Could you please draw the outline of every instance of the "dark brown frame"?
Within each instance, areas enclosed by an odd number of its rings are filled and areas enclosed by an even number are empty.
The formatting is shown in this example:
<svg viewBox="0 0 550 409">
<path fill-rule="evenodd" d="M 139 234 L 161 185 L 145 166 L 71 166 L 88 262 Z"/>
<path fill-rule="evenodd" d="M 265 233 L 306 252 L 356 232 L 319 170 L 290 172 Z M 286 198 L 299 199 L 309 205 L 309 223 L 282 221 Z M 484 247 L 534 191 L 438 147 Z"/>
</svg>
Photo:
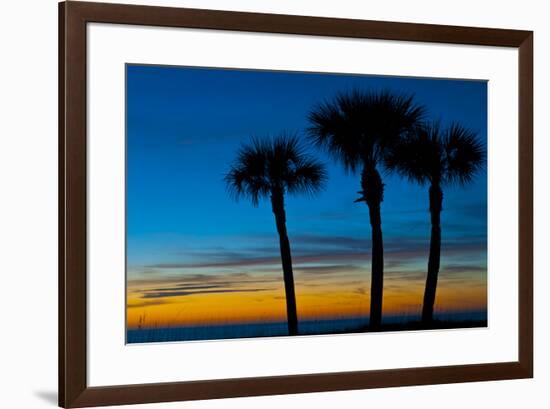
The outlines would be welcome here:
<svg viewBox="0 0 550 409">
<path fill-rule="evenodd" d="M 527 31 L 341 19 L 127 5 L 70 1 L 59 4 L 59 405 L 63 407 L 79 407 L 282 394 L 477 381 L 530 378 L 533 374 L 533 32 Z M 86 26 L 89 22 L 178 27 L 308 35 L 511 47 L 519 49 L 519 235 L 518 239 L 519 253 L 519 342 L 518 361 L 513 362 L 298 375 L 99 387 L 87 387 L 86 306 L 86 195 Z"/>
</svg>

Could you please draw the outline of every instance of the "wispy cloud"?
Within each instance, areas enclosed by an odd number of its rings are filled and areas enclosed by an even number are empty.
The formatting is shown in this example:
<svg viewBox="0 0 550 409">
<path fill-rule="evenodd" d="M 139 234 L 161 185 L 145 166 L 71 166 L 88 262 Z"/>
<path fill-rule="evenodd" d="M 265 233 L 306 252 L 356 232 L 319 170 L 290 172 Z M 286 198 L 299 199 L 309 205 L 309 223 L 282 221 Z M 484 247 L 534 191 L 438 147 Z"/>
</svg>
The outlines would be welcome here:
<svg viewBox="0 0 550 409">
<path fill-rule="evenodd" d="M 448 264 L 446 265 L 442 265 L 440 271 L 443 273 L 461 273 L 466 272 L 473 273 L 471 272 L 479 273 L 483 273 L 487 272 L 487 265 L 480 265 L 458 264 Z"/>
<path fill-rule="evenodd" d="M 365 238 L 350 237 L 342 236 L 330 236 L 308 235 L 300 235 L 292 237 L 293 243 L 304 246 L 312 245 L 334 247 L 342 248 L 342 247 L 354 249 L 364 249 L 370 247 L 370 240 Z"/>
<path fill-rule="evenodd" d="M 158 298 L 175 297 L 188 296 L 200 294 L 224 293 L 249 292 L 255 292 L 266 291 L 271 290 L 266 288 L 255 288 L 253 289 L 227 289 L 211 290 L 189 291 L 174 291 L 152 292 L 146 292 L 141 298 L 145 299 Z"/>
<path fill-rule="evenodd" d="M 293 261 L 295 269 L 304 271 L 315 270 L 308 264 L 331 264 L 317 269 L 317 273 L 322 274 L 322 269 L 328 271 L 335 269 L 329 265 L 350 267 L 370 261 L 370 240 L 363 238 L 335 236 L 300 235 L 292 238 Z M 279 266 L 281 261 L 277 248 L 263 248 L 264 256 L 259 256 L 260 251 L 254 247 L 239 252 L 231 250 L 208 251 L 199 259 L 195 253 L 190 256 L 198 260 L 192 261 L 151 264 L 143 267 L 148 270 L 185 270 L 249 268 L 264 268 L 268 266 Z M 406 263 L 427 257 L 429 249 L 429 241 L 424 237 L 390 237 L 385 243 L 386 267 L 396 267 Z M 445 240 L 442 244 L 442 255 L 451 256 L 486 252 L 486 244 L 485 237 L 468 237 L 468 239 L 452 238 Z"/>
<path fill-rule="evenodd" d="M 243 267 L 261 265 L 279 263 L 281 258 L 275 257 L 249 257 L 245 255 L 230 255 L 226 258 L 221 254 L 217 257 L 221 260 L 212 262 L 208 261 L 209 262 L 169 263 L 161 263 L 149 265 L 146 267 L 157 269 L 198 269 L 222 267 Z"/>
<path fill-rule="evenodd" d="M 317 275 L 340 274 L 343 272 L 353 272 L 363 270 L 363 267 L 355 265 L 349 264 L 341 264 L 337 265 L 311 266 L 303 266 L 295 268 L 296 272 L 307 275 Z"/>
<path fill-rule="evenodd" d="M 154 300 L 150 301 L 146 301 L 135 303 L 129 303 L 126 308 L 139 308 L 152 306 L 161 305 L 167 304 L 167 302 L 163 300 Z"/>
<path fill-rule="evenodd" d="M 225 283 L 221 283 L 206 285 L 194 285 L 180 284 L 173 287 L 159 288 L 155 288 L 147 291 L 159 292 L 168 291 L 172 291 L 176 288 L 182 291 L 192 291 L 199 290 L 214 289 L 222 287 L 231 283 L 226 282 Z"/>
<path fill-rule="evenodd" d="M 268 291 L 274 289 L 274 284 L 279 285 L 281 279 L 277 274 L 277 277 L 268 275 L 264 276 L 251 275 L 246 273 L 235 273 L 233 274 L 201 274 L 183 275 L 176 279 L 172 278 L 163 278 L 159 280 L 129 280 L 129 292 L 137 295 L 141 299 L 158 299 L 172 297 L 178 297 L 202 294 L 252 292 Z M 146 306 L 155 304 L 134 304 L 140 306 Z"/>
</svg>

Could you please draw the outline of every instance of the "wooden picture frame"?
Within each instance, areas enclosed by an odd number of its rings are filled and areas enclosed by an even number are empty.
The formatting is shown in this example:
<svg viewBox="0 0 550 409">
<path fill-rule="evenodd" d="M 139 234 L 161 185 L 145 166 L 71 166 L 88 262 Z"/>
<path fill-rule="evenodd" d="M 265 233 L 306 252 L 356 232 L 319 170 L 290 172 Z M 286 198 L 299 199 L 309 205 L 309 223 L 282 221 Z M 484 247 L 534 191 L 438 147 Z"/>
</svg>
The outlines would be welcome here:
<svg viewBox="0 0 550 409">
<path fill-rule="evenodd" d="M 342 390 L 524 378 L 533 377 L 533 33 L 529 31 L 463 27 L 265 14 L 80 2 L 59 3 L 59 405 L 63 407 L 79 407 L 128 404 Z M 89 387 L 87 383 L 87 321 L 86 298 L 87 250 L 86 79 L 86 25 L 90 22 L 290 34 L 475 45 L 518 48 L 519 52 L 519 235 L 517 243 L 519 250 L 519 318 L 518 361 L 513 362 L 313 374 L 117 386 Z"/>
</svg>

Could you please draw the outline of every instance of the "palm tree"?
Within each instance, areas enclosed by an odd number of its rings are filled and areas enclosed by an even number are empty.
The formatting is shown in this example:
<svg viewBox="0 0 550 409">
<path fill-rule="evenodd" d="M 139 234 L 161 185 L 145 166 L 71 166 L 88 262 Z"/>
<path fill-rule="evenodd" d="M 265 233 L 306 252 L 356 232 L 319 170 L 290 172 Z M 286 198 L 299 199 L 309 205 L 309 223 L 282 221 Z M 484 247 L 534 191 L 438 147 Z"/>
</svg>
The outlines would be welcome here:
<svg viewBox="0 0 550 409">
<path fill-rule="evenodd" d="M 355 202 L 365 202 L 369 209 L 372 242 L 370 319 L 369 326 L 375 330 L 380 327 L 382 314 L 383 282 L 383 243 L 380 211 L 384 193 L 384 186 L 379 168 L 384 162 L 386 150 L 405 133 L 415 127 L 422 117 L 424 108 L 414 103 L 412 96 L 397 95 L 387 91 L 368 93 L 356 90 L 351 92 L 337 95 L 333 100 L 317 106 L 309 115 L 310 128 L 308 130 L 311 140 L 317 145 L 325 149 L 337 160 L 341 162 L 346 170 L 353 173 L 361 171 L 359 198 Z"/>
<path fill-rule="evenodd" d="M 290 335 L 298 335 L 298 323 L 290 244 L 286 227 L 285 194 L 314 194 L 321 190 L 327 178 L 324 165 L 309 156 L 300 144 L 296 136 L 288 136 L 284 134 L 274 139 L 266 140 L 253 139 L 251 144 L 243 145 L 238 153 L 236 160 L 225 177 L 225 181 L 230 191 L 237 199 L 241 197 L 248 197 L 254 206 L 258 205 L 261 198 L 270 198 L 278 234 L 286 298 L 288 329 Z"/>
<path fill-rule="evenodd" d="M 441 232 L 440 215 L 442 211 L 443 197 L 442 187 L 446 185 L 458 185 L 462 186 L 472 181 L 477 171 L 481 169 L 484 163 L 484 148 L 477 138 L 476 133 L 455 123 L 443 130 L 437 122 L 420 126 L 412 133 L 395 146 L 391 153 L 387 156 L 386 165 L 411 181 L 424 185 L 429 185 L 429 208 L 431 219 L 431 235 L 427 276 L 423 300 L 422 317 L 423 324 L 430 325 L 433 320 L 433 314 L 440 263 L 441 239 Z"/>
</svg>

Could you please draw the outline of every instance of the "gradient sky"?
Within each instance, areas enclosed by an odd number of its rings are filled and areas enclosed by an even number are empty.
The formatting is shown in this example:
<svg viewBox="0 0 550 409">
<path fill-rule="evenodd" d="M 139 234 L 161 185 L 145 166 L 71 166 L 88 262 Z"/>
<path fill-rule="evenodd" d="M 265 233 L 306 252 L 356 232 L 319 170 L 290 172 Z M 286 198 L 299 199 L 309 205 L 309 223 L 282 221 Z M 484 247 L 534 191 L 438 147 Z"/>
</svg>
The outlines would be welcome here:
<svg viewBox="0 0 550 409">
<path fill-rule="evenodd" d="M 371 76 L 127 65 L 127 233 L 128 325 L 135 328 L 141 320 L 146 325 L 184 325 L 285 320 L 284 292 L 275 224 L 269 201 L 262 201 L 256 209 L 247 199 L 236 202 L 228 195 L 223 179 L 241 143 L 256 137 L 272 136 L 284 131 L 303 133 L 308 112 L 320 102 L 348 89 L 383 90 L 414 94 L 417 102 L 426 105 L 429 116 L 446 124 L 455 120 L 475 131 L 485 144 L 487 139 L 487 84 L 483 81 L 424 79 Z M 330 178 L 324 191 L 314 197 L 291 196 L 286 199 L 287 224 L 293 257 L 299 319 L 368 316 L 370 280 L 370 229 L 367 205 L 354 203 L 359 189 L 359 175 L 347 175 L 340 166 L 314 147 L 310 151 L 326 163 Z M 435 311 L 443 312 L 485 310 L 487 297 L 487 219 L 486 215 L 487 177 L 485 170 L 467 187 L 445 187 L 442 220 L 442 257 Z M 414 315 L 420 311 L 426 271 L 430 230 L 427 187 L 418 186 L 388 174 L 382 211 L 385 257 L 384 314 Z"/>
</svg>

